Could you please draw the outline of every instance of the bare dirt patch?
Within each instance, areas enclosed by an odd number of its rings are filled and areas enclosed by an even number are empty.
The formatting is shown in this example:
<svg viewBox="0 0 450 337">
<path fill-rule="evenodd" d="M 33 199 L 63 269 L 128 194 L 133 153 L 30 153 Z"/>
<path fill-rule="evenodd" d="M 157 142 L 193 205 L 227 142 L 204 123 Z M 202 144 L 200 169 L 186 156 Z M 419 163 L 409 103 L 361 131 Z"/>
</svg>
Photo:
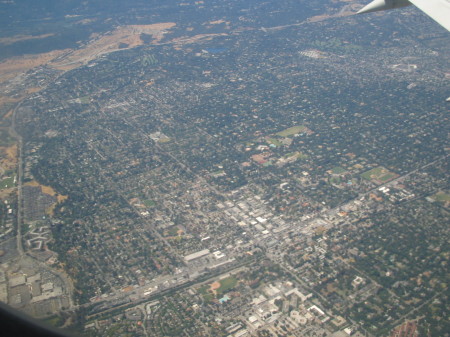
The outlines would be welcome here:
<svg viewBox="0 0 450 337">
<path fill-rule="evenodd" d="M 57 204 L 68 199 L 68 196 L 58 194 L 52 187 L 39 184 L 37 181 L 30 181 L 32 182 L 28 182 L 24 185 L 31 186 L 40 187 L 42 192 L 49 195 L 54 196 L 57 198 L 57 203 L 54 204 L 46 210 L 46 213 L 52 215 Z"/>
<path fill-rule="evenodd" d="M 23 41 L 37 39 L 41 39 L 53 36 L 56 34 L 48 33 L 50 34 L 44 34 L 35 36 L 29 35 L 17 35 L 10 37 L 0 38 L 0 44 L 7 45 L 14 44 L 12 43 Z"/>
<path fill-rule="evenodd" d="M 58 196 L 58 197 L 63 199 L 63 200 L 67 199 L 67 196 L 63 196 L 58 194 L 52 187 L 43 185 L 39 183 L 36 181 L 30 181 L 32 182 L 28 182 L 24 185 L 29 186 L 41 187 L 42 192 L 49 195 L 54 196 Z"/>
<path fill-rule="evenodd" d="M 141 34 L 151 35 L 153 39 L 152 43 L 158 43 L 168 31 L 168 30 L 177 24 L 169 22 L 147 25 L 131 25 L 118 27 L 114 30 L 101 35 L 97 34 L 93 34 L 90 42 L 85 47 L 74 51 L 58 62 L 52 62 L 51 65 L 58 69 L 65 70 L 70 70 L 88 62 L 102 55 L 122 49 L 130 49 L 141 45 L 144 43 L 141 38 Z"/>
<path fill-rule="evenodd" d="M 5 104 L 12 103 L 16 103 L 21 100 L 20 99 L 20 98 L 15 97 L 11 97 L 3 96 L 0 95 L 0 106 Z"/>
<path fill-rule="evenodd" d="M 158 43 L 170 29 L 177 24 L 168 22 L 148 25 L 131 25 L 119 27 L 112 31 L 104 34 L 92 34 L 91 39 L 84 47 L 74 50 L 69 49 L 61 50 L 55 50 L 50 52 L 33 55 L 28 55 L 8 59 L 0 63 L 0 83 L 8 80 L 35 67 L 46 64 L 63 71 L 68 71 L 78 67 L 104 54 L 122 49 L 128 49 L 144 44 L 139 35 L 144 34 L 151 35 L 153 39 L 152 43 Z M 32 38 L 44 38 L 52 35 L 47 34 L 34 37 L 32 36 L 17 36 L 9 38 L 0 39 L 0 44 L 11 43 Z M 126 46 L 124 48 L 119 47 Z"/>
<path fill-rule="evenodd" d="M 41 188 L 43 193 L 51 195 L 55 195 L 56 193 L 52 187 L 41 185 Z"/>
<path fill-rule="evenodd" d="M 37 187 L 41 185 L 36 181 L 33 181 L 25 183 L 25 186 L 30 186 Z"/>
<path fill-rule="evenodd" d="M 17 162 L 17 146 L 16 144 L 9 147 L 5 148 L 5 150 L 7 157 L 8 160 L 15 163 Z"/>
<path fill-rule="evenodd" d="M 0 94 L 0 108 L 2 108 L 4 104 L 5 105 L 19 102 L 21 99 L 21 97 L 13 97 L 1 96 Z M 8 111 L 3 118 L 7 118 L 11 117 L 12 113 L 13 113 L 13 109 L 12 109 Z M 1 82 L 1 78 L 0 80 Z"/>
<path fill-rule="evenodd" d="M 8 112 L 4 117 L 4 119 L 10 118 L 13 114 L 14 110 L 12 109 L 8 111 Z"/>
<path fill-rule="evenodd" d="M 68 196 L 64 195 L 59 195 L 58 193 L 57 197 L 58 203 L 62 202 L 68 199 Z"/>
<path fill-rule="evenodd" d="M 210 286 L 210 291 L 214 293 L 215 294 L 217 293 L 217 289 L 219 289 L 221 285 L 222 284 L 218 281 L 213 282 Z"/>
<path fill-rule="evenodd" d="M 28 55 L 20 57 L 12 58 L 6 60 L 0 63 L 0 82 L 4 82 L 20 74 L 38 66 L 46 64 L 53 59 L 67 52 L 66 50 L 56 50 L 51 52 L 34 55 Z"/>
<path fill-rule="evenodd" d="M 15 168 L 17 164 L 17 146 L 16 144 L 8 147 L 0 147 L 0 166 L 1 166 L 3 170 L 10 170 Z"/>
</svg>

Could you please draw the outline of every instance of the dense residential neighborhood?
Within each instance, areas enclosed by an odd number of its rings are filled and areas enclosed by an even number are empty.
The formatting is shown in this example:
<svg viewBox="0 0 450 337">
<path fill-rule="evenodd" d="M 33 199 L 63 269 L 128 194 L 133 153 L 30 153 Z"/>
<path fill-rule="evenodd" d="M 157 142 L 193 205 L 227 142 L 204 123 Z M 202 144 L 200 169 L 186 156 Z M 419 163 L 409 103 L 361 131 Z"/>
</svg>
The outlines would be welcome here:
<svg viewBox="0 0 450 337">
<path fill-rule="evenodd" d="M 176 22 L 171 23 L 165 7 L 152 7 L 151 28 L 130 24 L 137 14 L 114 14 L 120 24 L 47 62 L 0 84 L 1 96 L 11 98 L 1 105 L 0 258 L 0 300 L 54 325 L 73 329 L 88 336 L 444 336 L 448 328 L 448 283 L 450 200 L 448 142 L 449 109 L 445 102 L 450 75 L 448 38 L 408 9 L 403 15 L 390 14 L 355 18 L 349 15 L 362 6 L 355 1 L 318 1 L 305 6 L 286 0 L 280 10 L 271 2 L 248 5 L 200 1 L 168 1 L 167 7 L 181 12 Z M 139 45 L 109 39 L 134 33 Z M 116 49 L 99 52 L 105 43 L 114 43 Z"/>
</svg>

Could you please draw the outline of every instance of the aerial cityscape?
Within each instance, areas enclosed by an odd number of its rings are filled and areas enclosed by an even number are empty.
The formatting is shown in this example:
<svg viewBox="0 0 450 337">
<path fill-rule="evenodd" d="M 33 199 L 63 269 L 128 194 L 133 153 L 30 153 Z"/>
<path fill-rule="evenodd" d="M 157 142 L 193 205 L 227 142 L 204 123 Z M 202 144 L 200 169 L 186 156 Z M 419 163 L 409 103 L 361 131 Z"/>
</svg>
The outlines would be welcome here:
<svg viewBox="0 0 450 337">
<path fill-rule="evenodd" d="M 368 1 L 356 0 L 232 0 L 98 1 L 0 1 L 0 302 L 79 336 L 227 336 L 234 337 L 309 336 L 334 337 L 357 336 L 449 336 L 450 184 L 450 104 L 450 34 L 414 7 L 372 14 L 355 15 Z"/>
</svg>

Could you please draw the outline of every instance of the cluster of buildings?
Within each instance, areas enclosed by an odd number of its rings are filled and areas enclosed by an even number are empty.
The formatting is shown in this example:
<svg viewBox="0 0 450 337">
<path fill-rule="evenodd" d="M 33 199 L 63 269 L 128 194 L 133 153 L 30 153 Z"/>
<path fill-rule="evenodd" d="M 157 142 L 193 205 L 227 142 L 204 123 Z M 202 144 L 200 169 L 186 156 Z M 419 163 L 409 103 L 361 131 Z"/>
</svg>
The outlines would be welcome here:
<svg viewBox="0 0 450 337">
<path fill-rule="evenodd" d="M 434 297 L 441 275 L 439 249 L 443 244 L 436 234 L 399 226 L 408 219 L 395 211 L 401 209 L 425 223 L 445 223 L 446 214 L 428 211 L 426 205 L 438 210 L 448 195 L 441 161 L 447 160 L 447 130 L 440 119 L 446 118 L 446 110 L 430 103 L 445 86 L 431 69 L 438 62 L 430 59 L 427 46 L 397 46 L 389 26 L 363 30 L 343 29 L 338 40 L 317 33 L 317 24 L 335 32 L 334 24 L 326 21 L 271 30 L 238 29 L 211 36 L 173 45 L 169 43 L 108 54 L 50 81 L 55 74 L 51 68 L 29 73 L 25 79 L 49 85 L 23 102 L 16 112 L 17 130 L 23 137 L 24 181 L 52 182 L 56 191 L 69 197 L 63 204 L 37 186 L 22 185 L 24 221 L 35 223 L 23 237 L 31 253 L 46 251 L 50 245 L 56 253 L 52 262 L 61 262 L 77 284 L 76 299 L 94 320 L 85 326 L 105 332 L 108 324 L 134 324 L 139 334 L 165 335 L 162 318 L 187 326 L 197 335 L 215 332 L 235 337 L 264 335 L 356 335 L 358 330 L 373 333 L 412 312 L 414 306 L 426 303 L 421 293 Z M 66 305 L 67 286 L 39 270 L 19 273 L 8 267 L 0 281 L 0 296 L 18 307 L 45 308 L 47 301 L 59 309 Z M 196 285 L 223 272 L 243 268 L 257 271 L 268 278 L 259 284 L 257 274 L 209 303 L 194 290 Z M 398 246 L 416 255 L 409 242 L 423 233 L 426 237 L 434 273 L 418 262 L 408 271 L 403 266 L 413 262 L 393 249 Z M 389 214 L 395 239 L 380 230 L 386 218 Z M 240 27 L 255 18 L 240 15 L 229 19 Z M 187 303 L 179 312 L 170 306 L 179 294 Z M 107 318 L 109 310 L 122 306 L 130 306 L 123 313 Z M 379 37 L 387 34 L 390 48 L 380 48 Z M 146 306 L 158 296 L 166 298 L 149 310 Z M 182 34 L 196 30 L 186 22 L 176 24 L 187 29 Z M 43 220 L 49 216 L 57 217 L 52 227 Z M 407 274 L 410 280 L 398 283 L 396 277 Z M 404 67 L 410 57 L 414 57 L 414 67 Z M 367 45 L 367 30 L 371 36 L 373 45 Z M 375 56 L 375 47 L 383 49 Z"/>
</svg>

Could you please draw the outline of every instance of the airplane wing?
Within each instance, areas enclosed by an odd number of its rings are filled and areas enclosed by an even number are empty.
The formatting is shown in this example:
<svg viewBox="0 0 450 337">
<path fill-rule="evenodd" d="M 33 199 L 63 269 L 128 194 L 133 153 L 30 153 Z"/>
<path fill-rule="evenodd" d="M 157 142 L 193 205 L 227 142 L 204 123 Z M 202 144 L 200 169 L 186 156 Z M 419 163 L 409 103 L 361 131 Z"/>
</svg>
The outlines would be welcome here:
<svg viewBox="0 0 450 337">
<path fill-rule="evenodd" d="M 450 31 L 450 0 L 408 0 L 412 3 L 449 31 Z"/>
<path fill-rule="evenodd" d="M 357 12 L 359 14 L 383 10 L 407 6 L 413 4 L 424 12 L 446 29 L 450 32 L 450 0 L 375 0 Z"/>
</svg>

